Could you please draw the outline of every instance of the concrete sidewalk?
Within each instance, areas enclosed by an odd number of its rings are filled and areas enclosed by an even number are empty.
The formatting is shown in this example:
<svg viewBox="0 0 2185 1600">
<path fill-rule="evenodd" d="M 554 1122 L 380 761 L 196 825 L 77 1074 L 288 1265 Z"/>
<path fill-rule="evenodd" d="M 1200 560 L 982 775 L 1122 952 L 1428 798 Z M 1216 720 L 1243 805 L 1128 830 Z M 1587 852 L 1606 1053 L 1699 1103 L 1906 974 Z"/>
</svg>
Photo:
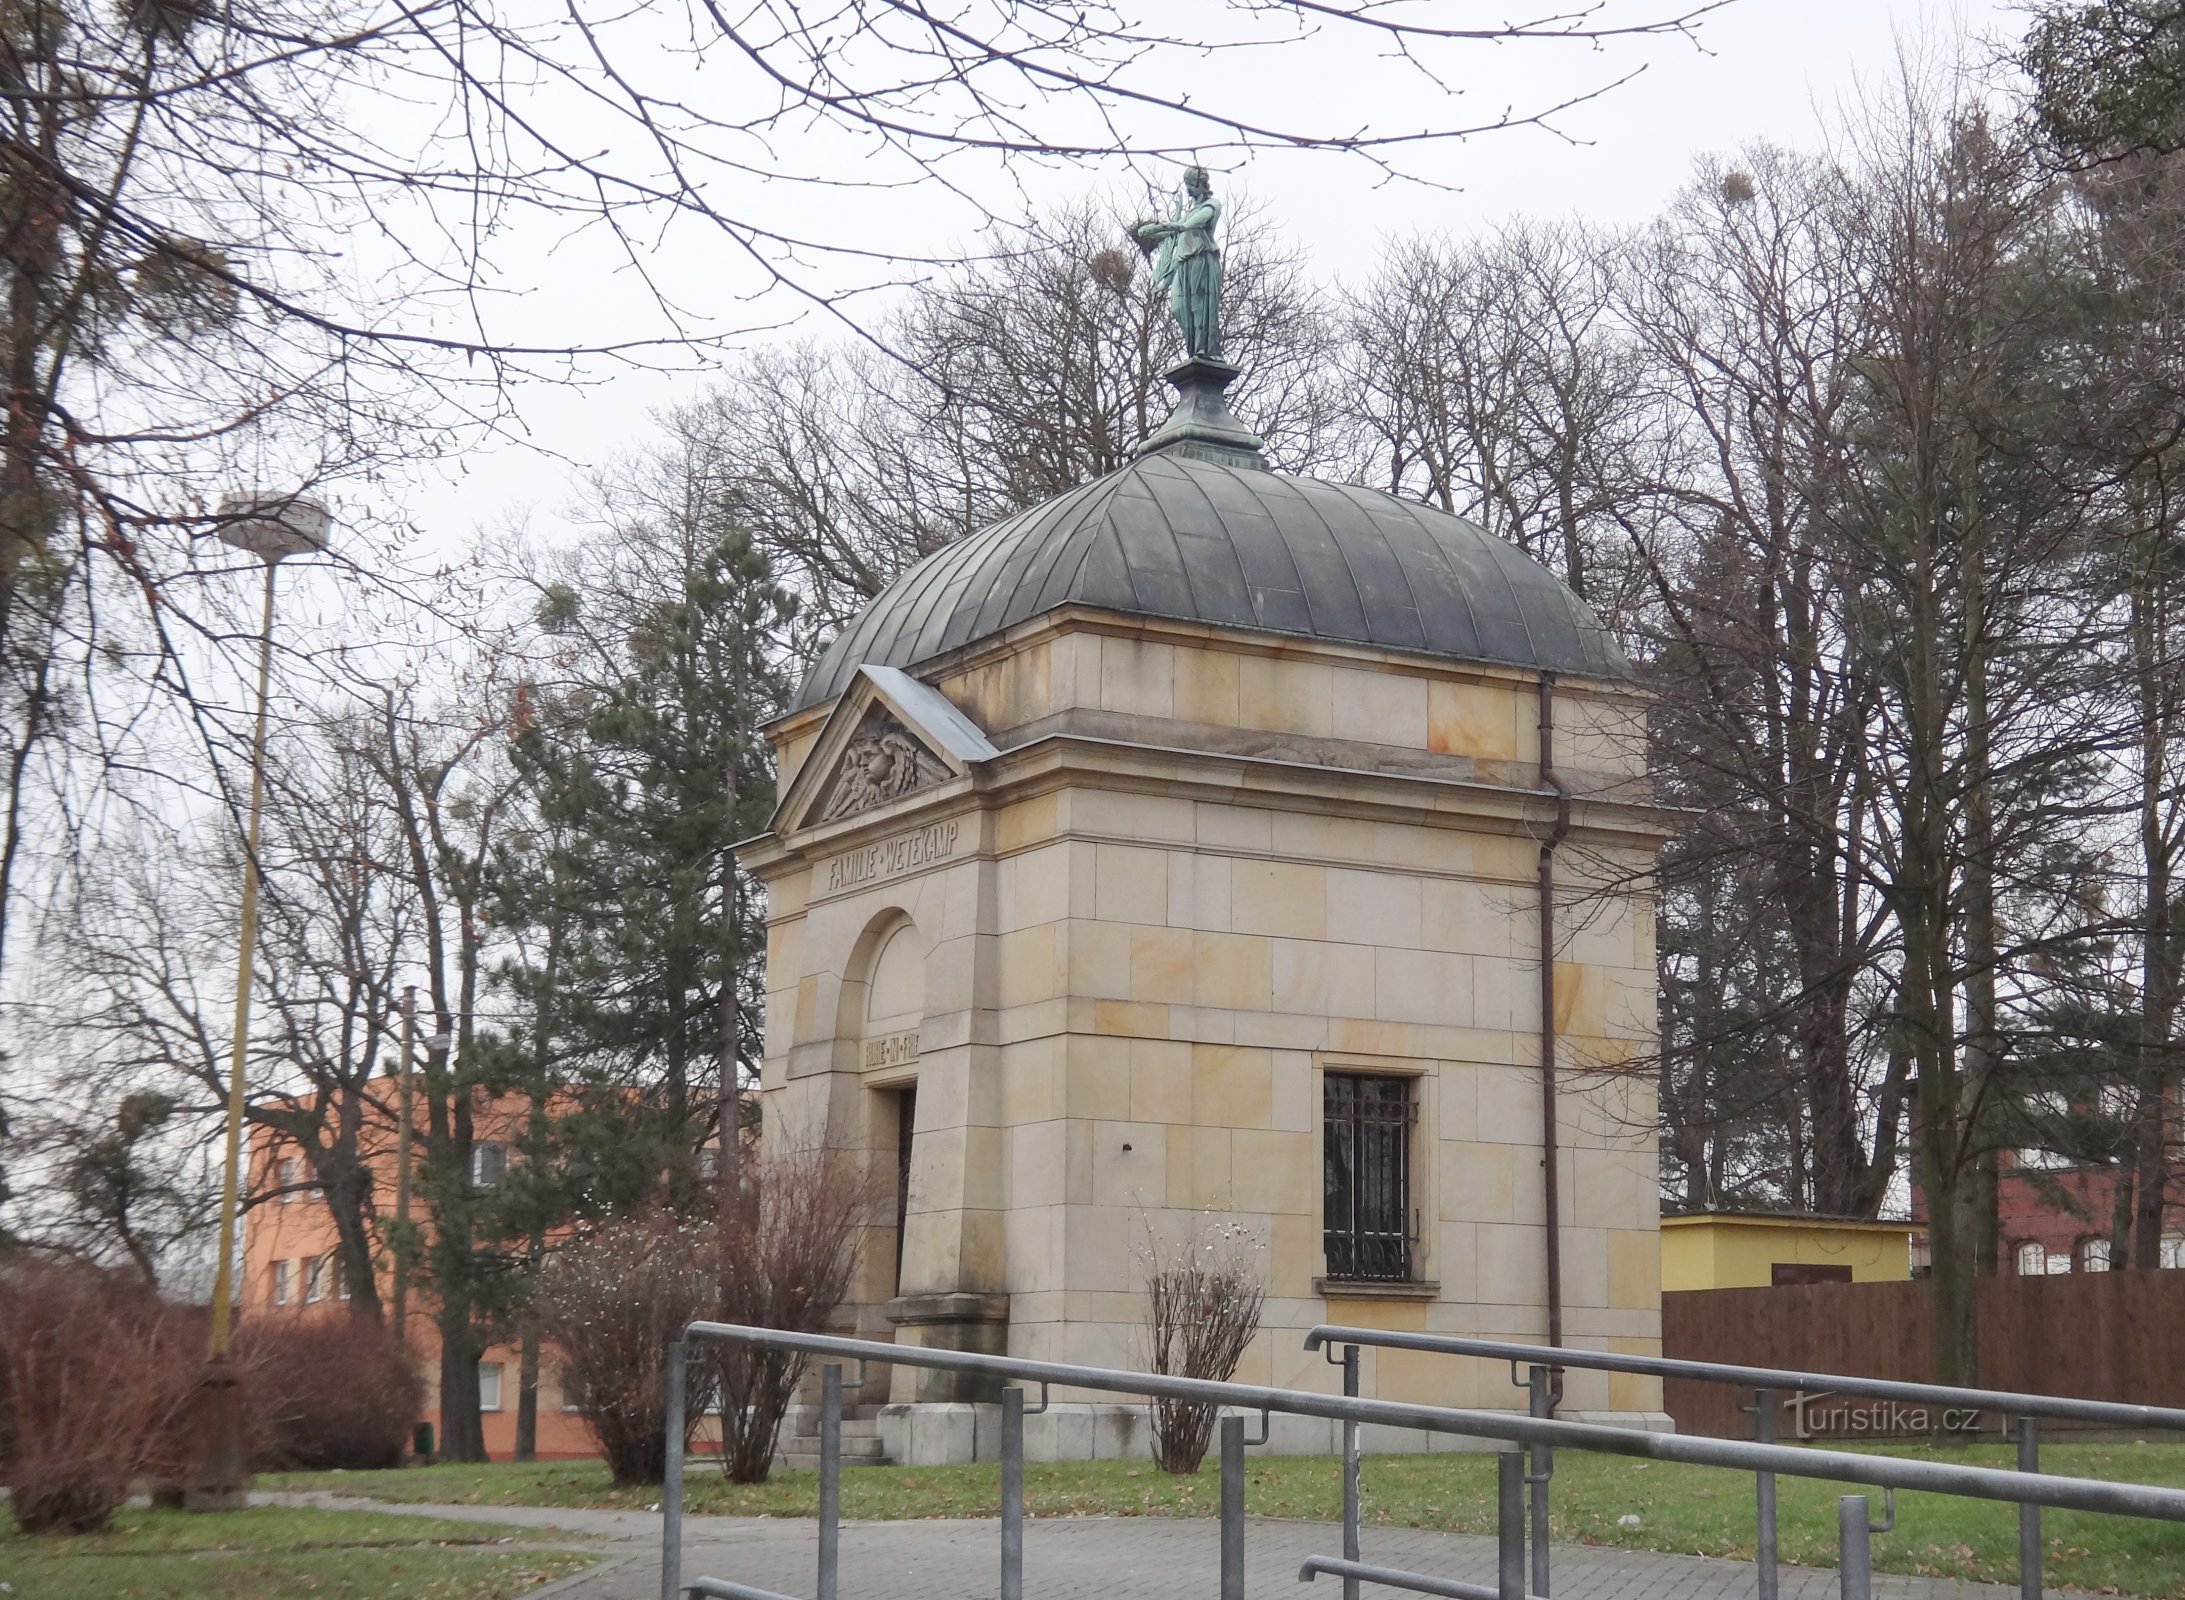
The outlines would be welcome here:
<svg viewBox="0 0 2185 1600">
<path fill-rule="evenodd" d="M 1025 1588 L 1030 1600 L 1207 1600 L 1217 1587 L 1218 1529 L 1214 1519 L 1084 1517 L 1026 1519 Z M 840 1580 L 842 1600 L 993 1600 L 998 1591 L 998 1521 L 846 1522 L 842 1527 Z M 437 1505 L 395 1505 L 314 1493 L 253 1498 L 285 1503 L 415 1514 L 585 1535 L 607 1541 L 608 1563 L 540 1591 L 556 1600 L 659 1600 L 659 1518 L 646 1512 Z M 1554 1600 L 1750 1600 L 1755 1570 L 1746 1563 L 1581 1546 L 1556 1546 L 1552 1570 Z M 692 1516 L 685 1520 L 684 1577 L 713 1576 L 801 1597 L 814 1593 L 815 1525 L 804 1520 Z M 1297 1583 L 1297 1569 L 1307 1555 L 1340 1553 L 1337 1525 L 1253 1518 L 1246 1530 L 1247 1593 L 1251 1600 L 1341 1600 L 1337 1580 L 1323 1578 L 1308 1589 Z M 1368 1528 L 1363 1557 L 1374 1563 L 1482 1583 L 1494 1580 L 1494 1546 L 1487 1538 L 1410 1529 Z M 1874 1594 L 1887 1600 L 2008 1600 L 2016 1588 L 1875 1574 Z M 1788 1567 L 1781 1572 L 1780 1600 L 1827 1600 L 1838 1593 L 1834 1570 Z"/>
</svg>

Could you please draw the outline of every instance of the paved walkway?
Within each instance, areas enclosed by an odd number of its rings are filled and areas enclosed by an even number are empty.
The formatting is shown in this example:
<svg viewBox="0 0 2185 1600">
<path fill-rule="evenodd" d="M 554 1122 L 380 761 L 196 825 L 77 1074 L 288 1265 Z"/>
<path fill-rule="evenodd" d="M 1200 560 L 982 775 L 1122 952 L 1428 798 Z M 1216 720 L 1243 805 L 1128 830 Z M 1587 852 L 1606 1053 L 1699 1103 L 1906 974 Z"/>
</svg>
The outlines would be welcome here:
<svg viewBox="0 0 2185 1600">
<path fill-rule="evenodd" d="M 1213 1518 L 1029 1518 L 1025 1525 L 1025 1589 L 1032 1600 L 1208 1600 L 1217 1586 L 1218 1528 Z M 841 1538 L 840 1591 L 845 1600 L 994 1600 L 998 1590 L 998 1521 L 845 1522 Z M 608 1540 L 607 1564 L 541 1590 L 535 1600 L 659 1600 L 659 1525 L 653 1513 L 539 1508 L 388 1504 L 327 1495 L 283 1495 L 258 1498 L 344 1509 L 371 1509 L 581 1534 Z M 1754 1569 L 1737 1561 L 1558 1545 L 1552 1565 L 1553 1600 L 1751 1600 Z M 683 1577 L 713 1576 L 801 1597 L 814 1593 L 814 1524 L 799 1519 L 687 1517 Z M 1340 1600 L 1339 1581 L 1322 1577 L 1309 1589 L 1297 1583 L 1298 1566 L 1307 1555 L 1340 1553 L 1340 1530 L 1332 1524 L 1252 1518 L 1245 1533 L 1248 1600 Z M 1363 1555 L 1370 1562 L 1482 1583 L 1493 1583 L 1494 1549 L 1490 1539 L 1410 1529 L 1368 1528 Z M 1876 1574 L 1876 1600 L 2008 1600 L 2016 1588 Z M 1781 1572 L 1780 1600 L 1829 1600 L 1839 1592 L 1834 1570 L 1786 1567 Z"/>
</svg>

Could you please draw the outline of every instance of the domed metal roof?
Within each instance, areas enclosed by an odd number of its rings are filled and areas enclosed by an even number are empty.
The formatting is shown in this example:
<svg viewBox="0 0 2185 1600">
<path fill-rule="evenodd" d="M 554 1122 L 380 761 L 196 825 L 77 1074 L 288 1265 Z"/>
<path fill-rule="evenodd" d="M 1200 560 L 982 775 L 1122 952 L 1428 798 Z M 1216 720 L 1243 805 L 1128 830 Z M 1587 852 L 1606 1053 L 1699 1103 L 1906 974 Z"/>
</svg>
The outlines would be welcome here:
<svg viewBox="0 0 2185 1600">
<path fill-rule="evenodd" d="M 828 701 L 843 692 L 861 662 L 908 667 L 1073 602 L 1126 613 L 1605 678 L 1629 677 L 1630 666 L 1594 613 L 1544 566 L 1470 522 L 1395 495 L 1202 459 L 1167 448 L 942 549 L 898 577 L 824 652 L 795 697 L 795 710 Z"/>
</svg>

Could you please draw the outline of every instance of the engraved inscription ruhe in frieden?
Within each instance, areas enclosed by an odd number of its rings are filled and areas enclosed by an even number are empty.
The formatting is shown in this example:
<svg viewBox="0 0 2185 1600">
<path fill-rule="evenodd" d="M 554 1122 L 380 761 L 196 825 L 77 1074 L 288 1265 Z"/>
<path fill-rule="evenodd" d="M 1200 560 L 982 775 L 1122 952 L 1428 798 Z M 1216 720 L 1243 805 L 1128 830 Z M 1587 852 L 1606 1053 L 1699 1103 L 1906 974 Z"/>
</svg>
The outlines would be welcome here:
<svg viewBox="0 0 2185 1600">
<path fill-rule="evenodd" d="M 915 1030 L 909 1030 L 865 1041 L 863 1056 L 863 1067 L 870 1069 L 907 1065 L 916 1061 L 919 1054 L 919 1033 Z"/>
<path fill-rule="evenodd" d="M 959 821 L 950 819 L 894 836 L 832 858 L 825 863 L 824 878 L 827 892 L 836 892 L 952 857 L 958 840 Z"/>
<path fill-rule="evenodd" d="M 947 768 L 895 718 L 876 704 L 868 710 L 843 753 L 821 814 L 821 821 L 837 821 L 942 782 L 949 776 Z"/>
</svg>

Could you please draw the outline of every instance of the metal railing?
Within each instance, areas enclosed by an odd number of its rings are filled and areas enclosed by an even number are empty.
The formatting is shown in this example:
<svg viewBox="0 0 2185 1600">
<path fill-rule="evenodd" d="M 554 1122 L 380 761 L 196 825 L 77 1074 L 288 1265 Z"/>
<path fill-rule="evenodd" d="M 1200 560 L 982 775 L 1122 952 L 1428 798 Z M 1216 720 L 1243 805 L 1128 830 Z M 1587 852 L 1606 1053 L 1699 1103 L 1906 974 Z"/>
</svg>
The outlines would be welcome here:
<svg viewBox="0 0 2185 1600">
<path fill-rule="evenodd" d="M 1891 1498 L 1901 1489 L 2185 1522 L 2185 1491 L 1940 1462 L 1658 1433 L 1502 1411 L 1453 1409 L 1358 1397 L 1353 1352 L 1342 1396 L 698 1321 L 670 1348 L 667 1384 L 667 1467 L 663 1491 L 662 1600 L 697 1594 L 719 1600 L 787 1600 L 778 1593 L 716 1577 L 682 1578 L 683 1450 L 689 1346 L 717 1341 L 821 1359 L 821 1447 L 816 1600 L 838 1600 L 840 1493 L 841 1362 L 879 1363 L 969 1374 L 1041 1387 L 1043 1405 L 1050 1386 L 1210 1404 L 1224 1411 L 1219 1428 L 1220 1493 L 1219 1600 L 1243 1600 L 1245 1413 L 1268 1417 L 1275 1413 L 1328 1419 L 1343 1426 L 1346 1520 L 1344 1555 L 1307 1559 L 1298 1577 L 1337 1576 L 1347 1588 L 1366 1582 L 1461 1600 L 1528 1600 L 1525 1501 L 1528 1449 L 1559 1448 L 1876 1487 Z M 1496 1581 L 1486 1584 L 1368 1565 L 1357 1552 L 1356 1430 L 1365 1425 L 1499 1441 L 1509 1447 L 1497 1455 Z M 1003 1389 L 1000 1594 L 1006 1600 L 1023 1597 L 1023 1390 Z M 1891 1523 L 1873 1524 L 1867 1494 L 1842 1496 L 1839 1521 L 1842 1600 L 1870 1600 L 1869 1532 Z"/>
<path fill-rule="evenodd" d="M 2041 1420 L 2075 1420 L 2116 1428 L 2185 1430 L 2185 1410 L 1867 1377 L 1610 1353 L 1561 1347 L 1322 1324 L 1306 1334 L 1306 1349 L 1343 1350 L 1347 1392 L 1355 1392 L 1356 1353 L 1362 1346 L 1457 1355 L 1510 1363 L 1513 1383 L 1529 1390 L 1531 1415 L 1551 1415 L 1557 1374 L 1566 1368 L 1721 1383 L 1751 1389 L 1756 1442 L 1773 1446 L 1776 1440 L 1775 1403 L 1783 1393 L 1841 1395 L 1900 1402 L 1940 1412 L 1997 1413 L 2009 1438 L 2015 1425 L 2017 1471 L 2038 1473 Z M 1755 1471 L 1757 1600 L 1778 1600 L 1778 1553 L 1775 1472 Z M 1548 1528 L 1552 1446 L 1534 1445 L 1527 1481 L 1531 1489 L 1533 1593 L 1549 1595 Z M 2041 1600 L 2041 1504 L 2019 1502 L 2019 1589 L 2023 1600 Z M 1346 1483 L 1356 1477 L 1355 1441 L 1345 1439 Z M 1346 1498 L 1346 1545 L 1354 1539 L 1352 1505 Z M 1890 1524 L 1862 1525 L 1860 1533 L 1889 1531 Z M 1355 1590 L 1346 1585 L 1346 1600 L 1356 1600 Z"/>
</svg>

